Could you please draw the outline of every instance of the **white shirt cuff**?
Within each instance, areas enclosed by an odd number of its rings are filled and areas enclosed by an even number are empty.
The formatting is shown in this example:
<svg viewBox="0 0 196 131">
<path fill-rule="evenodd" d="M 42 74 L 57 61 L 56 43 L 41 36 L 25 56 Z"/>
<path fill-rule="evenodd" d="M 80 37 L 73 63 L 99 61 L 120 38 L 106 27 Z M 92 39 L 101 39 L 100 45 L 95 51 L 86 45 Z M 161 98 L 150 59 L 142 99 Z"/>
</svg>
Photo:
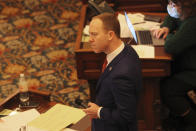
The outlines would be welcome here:
<svg viewBox="0 0 196 131">
<path fill-rule="evenodd" d="M 97 114 L 98 118 L 100 118 L 100 112 L 103 107 L 99 107 Z"/>
</svg>

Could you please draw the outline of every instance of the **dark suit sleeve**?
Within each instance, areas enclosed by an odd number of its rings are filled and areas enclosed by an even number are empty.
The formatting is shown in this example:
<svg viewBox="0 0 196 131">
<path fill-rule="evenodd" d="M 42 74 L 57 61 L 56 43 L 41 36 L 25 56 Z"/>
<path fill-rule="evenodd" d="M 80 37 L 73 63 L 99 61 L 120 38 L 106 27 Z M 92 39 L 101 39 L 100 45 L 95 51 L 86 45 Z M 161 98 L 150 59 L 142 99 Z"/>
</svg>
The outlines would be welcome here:
<svg viewBox="0 0 196 131">
<path fill-rule="evenodd" d="M 125 125 L 129 123 L 131 124 L 131 123 L 136 121 L 136 108 L 137 104 L 136 89 L 135 79 L 134 82 L 130 76 L 134 76 L 134 74 L 130 74 L 123 72 L 125 73 L 120 73 L 120 75 L 118 75 L 112 78 L 112 86 L 110 87 L 111 89 L 115 100 L 116 108 L 107 108 L 103 107 L 101 110 L 100 115 L 101 119 L 102 119 L 110 123 L 115 124 Z M 135 76 L 136 78 L 137 76 L 137 75 Z"/>
</svg>

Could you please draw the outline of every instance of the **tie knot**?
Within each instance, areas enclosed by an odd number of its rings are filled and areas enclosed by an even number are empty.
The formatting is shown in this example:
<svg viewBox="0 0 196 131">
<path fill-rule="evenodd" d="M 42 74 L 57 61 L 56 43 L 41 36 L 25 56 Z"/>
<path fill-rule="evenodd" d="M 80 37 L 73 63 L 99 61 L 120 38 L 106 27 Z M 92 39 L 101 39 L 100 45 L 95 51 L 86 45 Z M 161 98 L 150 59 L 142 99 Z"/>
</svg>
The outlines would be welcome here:
<svg viewBox="0 0 196 131">
<path fill-rule="evenodd" d="M 102 67 L 102 72 L 104 72 L 105 68 L 106 68 L 108 63 L 107 60 L 108 59 L 105 59 Z"/>
</svg>

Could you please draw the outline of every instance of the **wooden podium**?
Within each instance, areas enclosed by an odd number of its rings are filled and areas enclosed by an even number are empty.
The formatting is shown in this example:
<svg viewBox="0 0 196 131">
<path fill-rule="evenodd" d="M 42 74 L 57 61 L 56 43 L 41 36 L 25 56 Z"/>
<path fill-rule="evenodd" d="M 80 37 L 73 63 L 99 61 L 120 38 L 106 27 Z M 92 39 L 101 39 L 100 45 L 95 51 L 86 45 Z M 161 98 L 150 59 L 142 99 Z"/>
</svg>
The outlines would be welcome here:
<svg viewBox="0 0 196 131">
<path fill-rule="evenodd" d="M 138 120 L 139 131 L 157 131 L 161 130 L 160 113 L 161 113 L 160 104 L 160 99 L 159 84 L 160 78 L 171 75 L 170 74 L 170 68 L 171 56 L 165 53 L 164 51 L 164 47 L 155 47 L 155 58 L 144 58 L 140 59 L 142 64 L 143 85 L 143 89 L 140 102 L 139 101 L 138 110 Z M 88 80 L 90 87 L 90 96 L 92 101 L 94 101 L 95 97 L 95 89 L 96 83 L 101 73 L 101 68 L 106 55 L 102 54 L 104 53 L 96 54 L 90 48 L 88 43 L 81 42 L 82 35 L 83 29 L 86 24 L 88 24 L 88 22 L 86 18 L 87 5 L 83 5 L 81 12 L 79 30 L 78 29 L 77 39 L 75 47 L 75 51 L 77 64 L 78 77 L 81 79 L 85 79 Z M 145 14 L 158 15 L 162 15 L 162 13 L 147 13 Z"/>
<path fill-rule="evenodd" d="M 30 101 L 35 102 L 39 104 L 37 108 L 36 109 L 39 113 L 43 113 L 50 109 L 50 108 L 56 104 L 58 103 L 54 102 L 50 102 L 50 94 L 49 92 L 45 92 L 36 90 L 31 90 L 29 91 L 30 95 Z M 19 91 L 16 91 L 16 92 L 9 96 L 4 102 L 0 103 L 0 111 L 4 109 L 9 109 L 13 110 L 17 108 L 19 105 Z M 82 131 L 90 131 L 90 128 L 91 122 L 88 116 L 83 117 L 80 121 L 73 125 L 70 125 L 69 128 Z M 32 108 L 22 108 L 22 111 L 24 111 Z"/>
</svg>

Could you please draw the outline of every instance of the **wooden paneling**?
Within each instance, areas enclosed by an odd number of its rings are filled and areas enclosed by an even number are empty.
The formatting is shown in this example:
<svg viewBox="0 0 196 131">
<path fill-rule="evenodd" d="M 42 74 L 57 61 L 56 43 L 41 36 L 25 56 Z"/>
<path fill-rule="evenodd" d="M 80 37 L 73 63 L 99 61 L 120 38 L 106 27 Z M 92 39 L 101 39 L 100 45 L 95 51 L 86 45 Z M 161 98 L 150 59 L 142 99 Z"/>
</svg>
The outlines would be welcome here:
<svg viewBox="0 0 196 131">
<path fill-rule="evenodd" d="M 125 10 L 129 11 L 133 11 L 136 12 L 134 11 L 150 12 L 165 12 L 166 10 L 167 0 L 105 0 L 109 3 L 111 3 L 115 6 L 113 7 L 115 11 Z M 88 0 L 82 0 L 82 1 L 86 5 Z"/>
</svg>

